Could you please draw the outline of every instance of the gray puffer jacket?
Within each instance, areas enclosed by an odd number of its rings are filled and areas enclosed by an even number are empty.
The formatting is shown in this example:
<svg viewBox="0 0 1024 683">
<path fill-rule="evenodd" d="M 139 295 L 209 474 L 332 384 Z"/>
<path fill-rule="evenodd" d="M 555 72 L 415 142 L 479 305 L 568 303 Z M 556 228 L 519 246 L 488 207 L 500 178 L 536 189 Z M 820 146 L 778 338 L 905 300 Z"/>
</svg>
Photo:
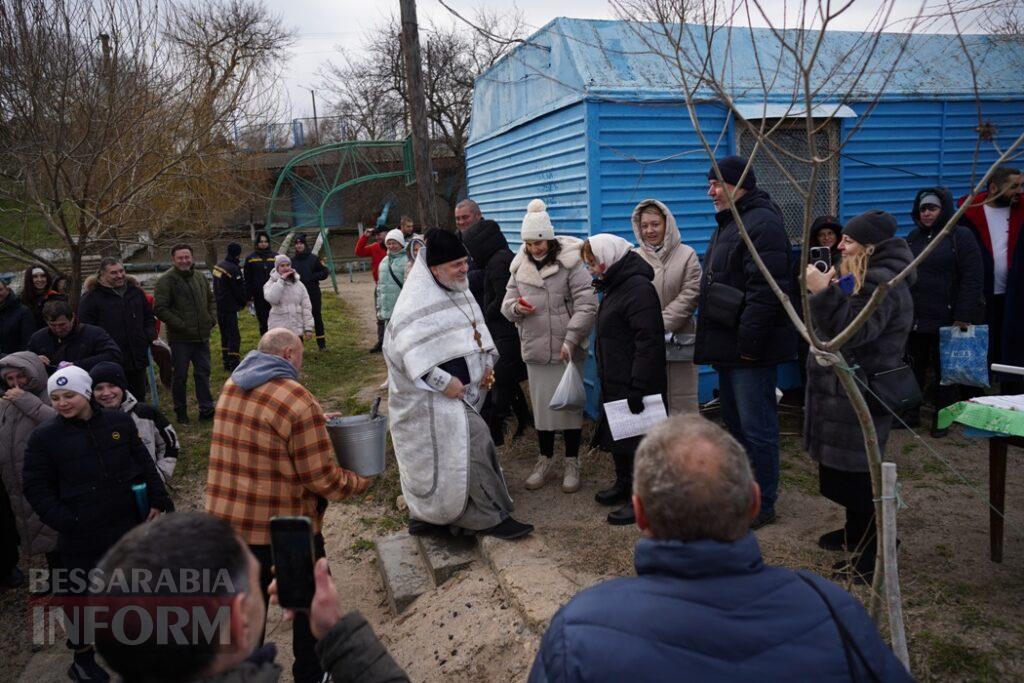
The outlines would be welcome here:
<svg viewBox="0 0 1024 683">
<path fill-rule="evenodd" d="M 804 445 L 811 457 L 827 467 L 850 472 L 868 472 L 861 429 L 852 407 L 833 369 L 820 365 L 811 354 L 807 362 L 807 382 L 805 408 Z M 913 321 L 913 305 L 909 287 L 917 276 L 912 275 L 890 291 L 865 323 L 841 350 L 847 361 L 859 365 L 867 376 L 898 367 L 903 363 L 905 346 Z M 864 284 L 857 294 L 846 296 L 835 283 L 810 298 L 810 305 L 814 325 L 821 338 L 827 341 L 841 332 L 862 310 L 878 285 L 892 278 L 914 259 L 905 239 L 896 237 L 878 243 L 869 261 Z M 880 442 L 884 447 L 891 422 L 891 415 L 873 417 Z"/>
<path fill-rule="evenodd" d="M 557 240 L 561 247 L 557 259 L 538 270 L 523 244 L 510 265 L 510 276 L 501 308 L 502 314 L 516 325 L 520 336 L 523 360 L 527 363 L 540 365 L 558 363 L 562 342 L 568 342 L 574 347 L 574 359 L 578 362 L 585 358 L 586 343 L 593 327 L 597 310 L 597 300 L 592 281 L 581 259 L 580 250 L 581 241 L 573 237 L 559 236 Z M 524 316 L 515 311 L 515 304 L 521 296 L 535 308 L 535 313 Z"/>
<path fill-rule="evenodd" d="M 38 425 L 57 415 L 46 393 L 47 374 L 45 368 L 36 354 L 29 352 L 16 352 L 0 359 L 0 373 L 12 368 L 26 373 L 29 381 L 22 394 L 12 401 L 0 398 L 0 475 L 7 491 L 21 541 L 22 553 L 29 555 L 37 555 L 56 550 L 57 532 L 43 524 L 28 502 L 23 493 L 23 467 L 26 444 L 32 432 Z"/>
</svg>

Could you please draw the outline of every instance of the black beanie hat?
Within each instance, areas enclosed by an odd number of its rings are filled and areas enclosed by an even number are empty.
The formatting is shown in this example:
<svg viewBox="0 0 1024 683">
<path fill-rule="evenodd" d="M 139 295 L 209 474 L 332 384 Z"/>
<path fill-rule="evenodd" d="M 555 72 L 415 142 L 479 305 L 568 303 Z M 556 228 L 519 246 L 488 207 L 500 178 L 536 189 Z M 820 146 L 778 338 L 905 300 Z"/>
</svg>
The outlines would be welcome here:
<svg viewBox="0 0 1024 683">
<path fill-rule="evenodd" d="M 127 391 L 128 383 L 122 366 L 114 362 L 108 361 L 103 361 L 96 364 L 89 372 L 94 387 L 100 383 L 110 383 L 122 389 L 122 391 Z"/>
<path fill-rule="evenodd" d="M 831 229 L 835 232 L 837 237 L 841 234 L 843 229 L 841 224 L 835 216 L 829 215 L 823 215 L 818 217 L 812 222 L 810 234 L 812 238 L 821 230 L 827 228 Z M 811 246 L 817 246 L 812 244 Z"/>
<path fill-rule="evenodd" d="M 736 186 L 749 162 L 746 158 L 736 155 L 731 155 L 717 160 L 717 162 L 722 178 L 726 183 Z M 756 177 L 752 166 L 747 172 L 742 184 L 740 187 L 747 190 L 751 190 L 756 188 Z M 713 165 L 709 170 L 707 176 L 709 180 L 717 179 Z"/>
<path fill-rule="evenodd" d="M 308 246 L 307 243 L 307 236 L 303 233 L 298 233 L 295 238 L 295 244 L 301 243 Z"/>
<path fill-rule="evenodd" d="M 238 258 L 241 254 L 242 249 L 241 245 L 235 242 L 232 242 L 227 245 L 227 256 L 231 258 Z"/>
<path fill-rule="evenodd" d="M 842 231 L 844 235 L 863 245 L 876 244 L 894 237 L 898 227 L 896 219 L 890 213 L 880 210 L 870 210 L 852 218 L 847 222 Z"/>
<path fill-rule="evenodd" d="M 459 237 L 452 232 L 438 228 L 432 228 L 425 235 L 425 247 L 427 251 L 427 266 L 433 266 L 439 265 L 467 257 L 468 253 Z"/>
</svg>

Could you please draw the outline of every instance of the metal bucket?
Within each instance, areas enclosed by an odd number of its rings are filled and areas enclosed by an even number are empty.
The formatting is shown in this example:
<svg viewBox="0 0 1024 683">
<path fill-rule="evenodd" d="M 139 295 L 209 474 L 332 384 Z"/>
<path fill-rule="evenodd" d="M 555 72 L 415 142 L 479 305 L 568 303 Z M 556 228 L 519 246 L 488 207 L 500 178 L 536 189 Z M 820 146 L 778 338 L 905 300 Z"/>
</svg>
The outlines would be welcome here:
<svg viewBox="0 0 1024 683">
<path fill-rule="evenodd" d="M 332 418 L 327 423 L 327 429 L 334 448 L 336 459 L 342 467 L 362 476 L 367 477 L 379 475 L 386 467 L 386 449 L 387 417 L 382 415 L 373 418 L 368 414 L 359 415 Z"/>
</svg>

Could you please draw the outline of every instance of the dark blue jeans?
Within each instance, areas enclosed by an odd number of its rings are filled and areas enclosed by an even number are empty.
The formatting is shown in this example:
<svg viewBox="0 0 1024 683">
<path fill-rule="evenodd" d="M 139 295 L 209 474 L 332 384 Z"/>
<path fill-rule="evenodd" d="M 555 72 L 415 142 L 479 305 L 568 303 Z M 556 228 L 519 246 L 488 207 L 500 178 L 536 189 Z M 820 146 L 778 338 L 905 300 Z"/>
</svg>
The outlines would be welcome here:
<svg viewBox="0 0 1024 683">
<path fill-rule="evenodd" d="M 210 389 L 210 373 L 211 369 L 209 344 L 208 340 L 204 342 L 170 342 L 173 369 L 172 382 L 172 395 L 175 412 L 180 415 L 186 412 L 188 368 L 192 365 L 194 378 L 196 399 L 201 413 L 213 412 L 214 405 Z"/>
<path fill-rule="evenodd" d="M 728 430 L 743 446 L 750 460 L 755 477 L 761 489 L 762 510 L 773 511 L 777 499 L 779 474 L 779 427 L 776 394 L 777 366 L 764 367 L 716 367 L 719 377 L 719 394 L 722 418 Z"/>
</svg>

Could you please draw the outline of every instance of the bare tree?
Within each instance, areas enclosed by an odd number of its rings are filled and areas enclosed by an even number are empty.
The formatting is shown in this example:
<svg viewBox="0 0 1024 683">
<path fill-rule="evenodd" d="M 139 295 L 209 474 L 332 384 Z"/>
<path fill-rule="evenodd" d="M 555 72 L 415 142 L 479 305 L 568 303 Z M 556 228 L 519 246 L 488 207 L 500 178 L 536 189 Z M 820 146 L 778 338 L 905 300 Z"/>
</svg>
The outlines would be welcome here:
<svg viewBox="0 0 1024 683">
<path fill-rule="evenodd" d="M 440 196 L 451 208 L 465 187 L 465 153 L 468 136 L 474 80 L 506 53 L 515 40 L 497 40 L 486 36 L 506 35 L 516 37 L 522 34 L 523 26 L 520 13 L 501 14 L 486 11 L 477 13 L 475 22 L 485 33 L 466 32 L 453 24 L 441 25 L 428 23 L 420 29 L 423 37 L 422 57 L 428 122 L 431 138 L 455 157 L 458 169 L 455 180 Z M 333 112 L 348 116 L 356 139 L 396 139 L 408 135 L 408 110 L 400 40 L 401 24 L 395 16 L 373 32 L 357 54 L 339 47 L 339 60 L 327 62 L 321 69 L 322 87 L 333 93 Z"/>
<path fill-rule="evenodd" d="M 40 216 L 69 251 L 71 280 L 81 283 L 83 255 L 95 244 L 146 229 L 155 232 L 182 221 L 184 207 L 176 188 L 187 187 L 190 199 L 208 189 L 225 169 L 229 123 L 259 103 L 291 37 L 257 0 L 212 0 L 188 7 L 145 0 L 0 0 L 0 197 L 23 212 Z M 15 241 L 0 235 L 0 248 L 31 259 L 33 253 Z"/>
</svg>

